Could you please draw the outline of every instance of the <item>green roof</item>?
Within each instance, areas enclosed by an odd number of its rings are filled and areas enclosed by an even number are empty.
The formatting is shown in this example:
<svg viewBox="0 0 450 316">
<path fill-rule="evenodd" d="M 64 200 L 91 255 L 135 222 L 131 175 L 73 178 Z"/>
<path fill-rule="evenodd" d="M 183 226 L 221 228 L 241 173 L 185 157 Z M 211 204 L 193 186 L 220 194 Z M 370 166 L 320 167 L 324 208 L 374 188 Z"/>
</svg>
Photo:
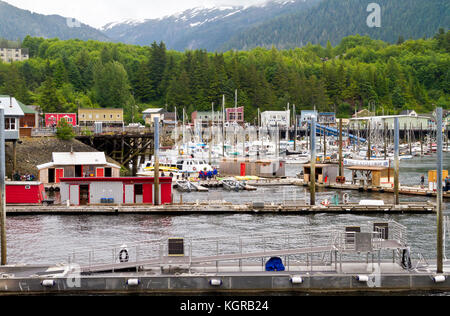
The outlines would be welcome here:
<svg viewBox="0 0 450 316">
<path fill-rule="evenodd" d="M 25 105 L 21 102 L 17 100 L 17 101 L 21 108 L 25 115 L 26 114 L 36 114 L 37 112 Z"/>
</svg>

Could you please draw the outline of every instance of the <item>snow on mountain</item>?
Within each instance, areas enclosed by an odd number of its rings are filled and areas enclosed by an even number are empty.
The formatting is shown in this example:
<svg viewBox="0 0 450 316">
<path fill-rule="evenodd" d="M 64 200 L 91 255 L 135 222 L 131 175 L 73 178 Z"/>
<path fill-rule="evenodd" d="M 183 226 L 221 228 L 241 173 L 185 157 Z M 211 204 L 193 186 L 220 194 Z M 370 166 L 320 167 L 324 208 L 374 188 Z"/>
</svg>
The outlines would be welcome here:
<svg viewBox="0 0 450 316">
<path fill-rule="evenodd" d="M 148 45 L 155 41 L 164 41 L 168 48 L 182 51 L 186 49 L 198 49 L 217 50 L 234 35 L 246 29 L 278 16 L 300 10 L 308 6 L 307 4 L 317 2 L 322 0 L 271 0 L 248 6 L 229 6 L 209 7 L 205 6 L 190 9 L 157 19 L 136 20 L 130 19 L 107 24 L 101 29 L 107 36 L 115 41 L 141 45 Z"/>
</svg>

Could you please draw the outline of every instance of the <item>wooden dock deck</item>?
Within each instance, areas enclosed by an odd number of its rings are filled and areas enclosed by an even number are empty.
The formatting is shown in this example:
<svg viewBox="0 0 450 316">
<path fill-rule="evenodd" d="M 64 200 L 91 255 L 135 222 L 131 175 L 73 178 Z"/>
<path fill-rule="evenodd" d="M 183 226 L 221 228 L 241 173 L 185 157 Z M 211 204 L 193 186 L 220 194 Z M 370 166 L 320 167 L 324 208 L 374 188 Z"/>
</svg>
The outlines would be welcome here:
<svg viewBox="0 0 450 316">
<path fill-rule="evenodd" d="M 328 213 L 329 214 L 431 214 L 435 212 L 436 206 L 432 203 L 403 203 L 399 205 L 366 206 L 355 204 L 348 204 L 324 206 L 311 206 L 298 203 L 274 204 L 260 204 L 256 203 L 240 204 L 234 204 L 218 201 L 211 201 L 200 203 L 193 203 L 173 204 L 161 206 L 141 205 L 95 205 L 70 207 L 64 206 L 28 206 L 24 205 L 20 206 L 7 206 L 6 212 L 8 216 L 21 215 L 77 215 L 81 214 L 100 215 L 136 214 L 157 215 L 188 215 L 197 214 L 201 215 L 224 214 L 279 214 L 288 215 L 297 214 L 302 215 Z"/>
</svg>

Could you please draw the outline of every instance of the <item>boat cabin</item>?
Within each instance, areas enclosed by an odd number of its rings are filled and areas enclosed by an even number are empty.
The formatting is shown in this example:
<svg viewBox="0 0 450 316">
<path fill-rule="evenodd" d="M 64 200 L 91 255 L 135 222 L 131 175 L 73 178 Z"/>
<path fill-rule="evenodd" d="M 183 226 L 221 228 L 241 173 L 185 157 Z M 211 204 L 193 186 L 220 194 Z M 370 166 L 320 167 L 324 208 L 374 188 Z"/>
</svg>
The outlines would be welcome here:
<svg viewBox="0 0 450 316">
<path fill-rule="evenodd" d="M 315 170 L 316 178 L 316 184 L 335 184 L 339 171 L 339 166 L 336 164 L 316 164 L 316 172 Z M 307 164 L 303 166 L 304 172 L 304 181 L 308 183 L 311 179 L 311 164 Z"/>
</svg>

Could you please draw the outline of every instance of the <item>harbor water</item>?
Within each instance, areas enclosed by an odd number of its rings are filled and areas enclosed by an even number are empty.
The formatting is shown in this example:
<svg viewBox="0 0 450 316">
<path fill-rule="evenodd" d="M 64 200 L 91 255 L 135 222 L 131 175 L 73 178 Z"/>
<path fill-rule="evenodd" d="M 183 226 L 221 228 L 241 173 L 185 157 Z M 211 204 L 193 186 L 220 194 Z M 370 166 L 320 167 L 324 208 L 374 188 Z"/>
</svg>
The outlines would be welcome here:
<svg viewBox="0 0 450 316">
<path fill-rule="evenodd" d="M 32 264 L 65 263 L 73 249 L 115 244 L 119 245 L 168 237 L 187 237 L 197 238 L 221 236 L 245 236 L 251 234 L 274 234 L 299 230 L 309 227 L 320 227 L 338 224 L 358 224 L 369 221 L 381 221 L 394 220 L 408 228 L 408 237 L 414 259 L 419 253 L 429 260 L 436 257 L 436 215 L 380 215 L 364 216 L 347 214 L 339 215 L 318 214 L 309 216 L 275 215 L 258 215 L 214 215 L 170 216 L 136 215 L 98 216 L 87 215 L 65 216 L 20 216 L 7 218 L 8 264 Z M 220 189 L 214 189 L 204 193 L 183 193 L 183 201 L 224 200 L 235 203 L 255 202 L 278 203 L 284 201 L 298 201 L 302 204 L 309 196 L 304 187 L 286 186 L 288 187 L 260 187 L 254 192 L 227 192 Z M 437 169 L 435 156 L 401 161 L 401 184 L 419 185 L 421 175 L 427 176 L 428 170 Z M 393 198 L 392 194 L 364 193 L 356 191 L 335 191 L 319 190 L 317 197 L 318 202 L 329 199 L 338 194 L 341 200 L 344 193 L 349 193 L 351 202 L 358 202 L 363 199 L 380 199 L 392 204 Z M 401 196 L 401 202 L 424 201 L 431 199 L 426 197 Z M 288 170 L 289 175 L 293 176 L 300 171 L 301 165 L 289 165 Z M 450 153 L 444 155 L 444 169 L 450 169 Z M 446 216 L 450 216 L 450 202 L 444 202 Z M 447 249 L 446 254 L 450 259 L 450 238 L 447 238 Z M 175 203 L 180 199 L 180 193 L 174 192 Z"/>
</svg>

